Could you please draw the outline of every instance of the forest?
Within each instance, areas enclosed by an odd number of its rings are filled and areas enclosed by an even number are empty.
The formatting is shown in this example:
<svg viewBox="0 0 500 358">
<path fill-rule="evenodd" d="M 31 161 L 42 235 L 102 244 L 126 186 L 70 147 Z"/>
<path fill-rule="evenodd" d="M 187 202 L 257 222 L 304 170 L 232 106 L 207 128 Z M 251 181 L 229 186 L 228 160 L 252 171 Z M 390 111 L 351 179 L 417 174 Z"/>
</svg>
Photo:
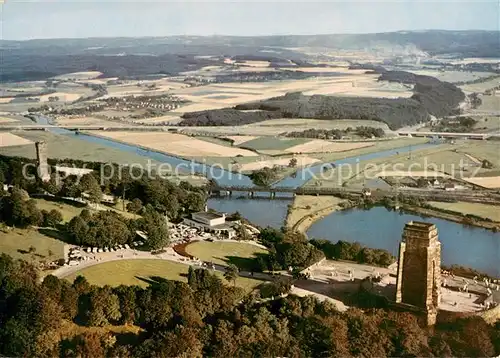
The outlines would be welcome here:
<svg viewBox="0 0 500 358">
<path fill-rule="evenodd" d="M 458 106 L 466 98 L 462 91 L 454 85 L 428 76 L 423 76 L 401 71 L 387 71 L 383 68 L 369 65 L 355 66 L 361 67 L 380 74 L 380 80 L 414 85 L 412 98 L 394 98 L 341 97 L 322 95 L 304 95 L 300 93 L 292 93 L 262 101 L 237 105 L 234 109 L 212 110 L 184 114 L 180 125 L 213 126 L 232 126 L 253 123 L 273 118 L 310 118 L 327 120 L 343 118 L 381 121 L 387 123 L 392 130 L 412 125 L 429 120 L 431 115 L 438 117 L 459 113 Z M 252 109 L 257 112 L 244 112 Z"/>
<path fill-rule="evenodd" d="M 186 113 L 182 115 L 183 120 L 178 124 L 184 126 L 219 126 L 236 125 L 236 126 L 254 123 L 271 119 L 280 118 L 280 113 L 268 111 L 250 112 L 242 112 L 235 109 L 216 109 L 218 110 L 203 111 Z"/>
<path fill-rule="evenodd" d="M 40 283 L 35 269 L 28 263 L 0 255 L 0 354 L 4 356 L 47 357 L 214 357 L 316 357 L 339 356 L 345 357 L 426 356 L 448 356 L 467 357 L 494 356 L 500 354 L 500 324 L 491 327 L 478 317 L 440 319 L 435 327 L 426 328 L 413 313 L 393 311 L 386 307 L 364 308 L 353 308 L 341 313 L 329 301 L 320 302 L 312 296 L 301 298 L 291 295 L 263 300 L 258 292 L 247 295 L 239 288 L 231 286 L 204 269 L 189 269 L 187 283 L 166 280 L 158 277 L 147 278 L 149 285 L 144 288 L 137 286 L 100 287 L 89 284 L 81 275 L 72 282 L 49 275 Z M 374 300 L 359 292 L 354 298 L 364 306 L 369 306 Z"/>
</svg>

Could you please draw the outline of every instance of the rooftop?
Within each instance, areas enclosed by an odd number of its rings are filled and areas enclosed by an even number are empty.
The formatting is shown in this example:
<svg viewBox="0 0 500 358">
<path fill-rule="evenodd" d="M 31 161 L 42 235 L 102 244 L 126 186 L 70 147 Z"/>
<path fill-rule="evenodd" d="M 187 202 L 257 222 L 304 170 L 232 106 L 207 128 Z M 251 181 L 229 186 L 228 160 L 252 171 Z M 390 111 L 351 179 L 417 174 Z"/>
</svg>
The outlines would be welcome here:
<svg viewBox="0 0 500 358">
<path fill-rule="evenodd" d="M 211 220 L 221 218 L 224 216 L 222 215 L 217 213 L 201 211 L 202 212 L 199 212 L 193 213 L 193 216 L 197 216 L 197 217 L 206 219 L 207 220 Z"/>
</svg>

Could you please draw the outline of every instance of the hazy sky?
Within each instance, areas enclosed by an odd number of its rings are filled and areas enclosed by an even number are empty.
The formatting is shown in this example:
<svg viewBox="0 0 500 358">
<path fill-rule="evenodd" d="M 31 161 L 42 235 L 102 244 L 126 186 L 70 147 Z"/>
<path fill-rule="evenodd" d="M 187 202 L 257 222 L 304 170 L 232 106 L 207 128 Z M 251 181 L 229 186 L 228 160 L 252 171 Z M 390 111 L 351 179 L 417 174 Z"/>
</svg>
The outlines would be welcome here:
<svg viewBox="0 0 500 358">
<path fill-rule="evenodd" d="M 500 25 L 499 0 L 446 1 L 440 0 L 429 1 L 413 0 L 369 1 L 338 1 L 332 0 L 319 2 L 269 1 L 263 2 L 253 1 L 170 1 L 166 0 L 148 1 L 41 0 L 35 1 L 5 0 L 1 12 L 1 35 L 3 39 L 64 38 L 83 37 L 143 36 L 196 35 L 244 35 L 354 33 L 431 29 L 475 29 L 498 30 Z"/>
</svg>

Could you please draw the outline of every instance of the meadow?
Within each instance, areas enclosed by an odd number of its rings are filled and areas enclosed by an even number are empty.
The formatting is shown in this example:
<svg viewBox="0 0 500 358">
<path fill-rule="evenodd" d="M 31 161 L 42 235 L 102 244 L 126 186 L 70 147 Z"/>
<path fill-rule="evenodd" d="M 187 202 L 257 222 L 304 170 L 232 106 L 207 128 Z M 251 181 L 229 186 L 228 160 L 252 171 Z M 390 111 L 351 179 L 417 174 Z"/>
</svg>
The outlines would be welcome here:
<svg viewBox="0 0 500 358">
<path fill-rule="evenodd" d="M 239 268 L 245 261 L 245 259 L 250 259 L 254 258 L 259 254 L 267 254 L 268 251 L 255 245 L 243 242 L 226 242 L 216 241 L 212 242 L 204 241 L 197 241 L 186 246 L 186 253 L 203 261 L 221 265 L 236 264 Z"/>
<path fill-rule="evenodd" d="M 83 276 L 92 284 L 102 286 L 109 285 L 115 287 L 121 285 L 138 285 L 145 288 L 156 277 L 160 277 L 166 279 L 187 282 L 188 265 L 159 259 L 132 259 L 107 262 L 85 268 L 64 278 L 71 282 L 78 276 Z M 262 281 L 240 277 L 236 279 L 236 285 L 249 292 L 262 283 Z M 222 273 L 216 271 L 216 275 L 220 277 L 226 284 L 230 284 L 223 277 Z"/>
</svg>

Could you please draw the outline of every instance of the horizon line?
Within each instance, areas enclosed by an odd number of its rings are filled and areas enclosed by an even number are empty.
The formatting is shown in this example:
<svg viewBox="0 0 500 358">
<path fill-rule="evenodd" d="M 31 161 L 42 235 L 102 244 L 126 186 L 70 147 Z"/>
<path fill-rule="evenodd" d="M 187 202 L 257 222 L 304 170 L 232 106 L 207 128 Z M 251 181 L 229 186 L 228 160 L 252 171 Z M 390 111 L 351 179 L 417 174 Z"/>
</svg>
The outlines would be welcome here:
<svg viewBox="0 0 500 358">
<path fill-rule="evenodd" d="M 496 32 L 500 33 L 500 30 L 474 29 L 459 29 L 434 29 L 406 30 L 385 31 L 379 32 L 345 33 L 326 33 L 304 34 L 283 34 L 249 35 L 212 34 L 207 35 L 189 34 L 176 34 L 161 36 L 162 35 L 136 36 L 102 36 L 80 37 L 50 37 L 15 39 L 0 39 L 0 42 L 20 42 L 39 41 L 62 40 L 81 40 L 104 39 L 144 39 L 184 37 L 184 38 L 193 37 L 203 38 L 218 37 L 247 38 L 285 37 L 296 37 L 319 36 L 352 36 L 369 35 L 386 34 L 409 33 L 436 32 Z"/>
</svg>

